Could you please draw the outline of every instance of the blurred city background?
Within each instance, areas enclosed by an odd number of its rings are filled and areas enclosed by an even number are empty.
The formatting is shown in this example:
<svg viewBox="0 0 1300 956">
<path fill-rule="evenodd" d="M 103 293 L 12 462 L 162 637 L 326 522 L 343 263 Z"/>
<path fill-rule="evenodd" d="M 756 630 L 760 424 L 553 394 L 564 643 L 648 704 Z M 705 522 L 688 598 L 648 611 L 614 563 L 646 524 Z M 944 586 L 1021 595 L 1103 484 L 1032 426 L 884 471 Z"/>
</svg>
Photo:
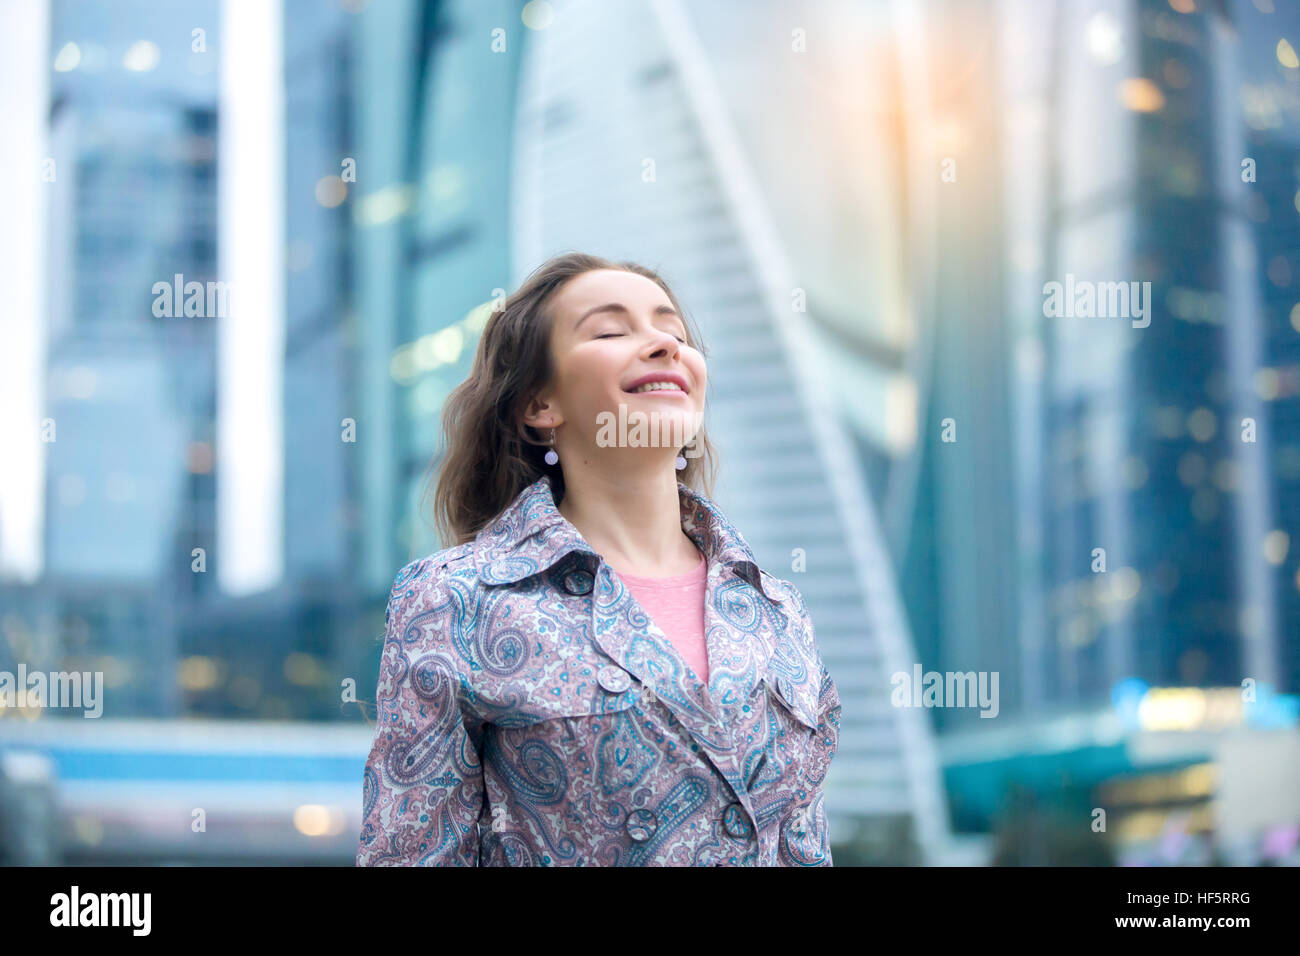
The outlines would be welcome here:
<svg viewBox="0 0 1300 956">
<path fill-rule="evenodd" d="M 826 782 L 835 864 L 1297 865 L 1300 857 L 1300 352 L 1300 5 L 1288 0 L 346 0 L 1 0 L 0 244 L 0 674 L 102 672 L 102 716 L 0 696 L 0 859 L 7 863 L 353 863 L 387 592 L 399 567 L 440 547 L 420 506 L 445 396 L 465 376 L 487 311 L 547 256 L 573 248 L 659 267 L 704 333 L 710 365 L 709 425 L 723 461 L 716 496 L 768 569 L 802 589 L 843 704 L 840 749 Z M 896 676 L 997 675 L 997 707 L 919 706 Z M 1111 291 L 1054 315 L 1047 284 L 1133 290 L 1127 305 Z"/>
</svg>

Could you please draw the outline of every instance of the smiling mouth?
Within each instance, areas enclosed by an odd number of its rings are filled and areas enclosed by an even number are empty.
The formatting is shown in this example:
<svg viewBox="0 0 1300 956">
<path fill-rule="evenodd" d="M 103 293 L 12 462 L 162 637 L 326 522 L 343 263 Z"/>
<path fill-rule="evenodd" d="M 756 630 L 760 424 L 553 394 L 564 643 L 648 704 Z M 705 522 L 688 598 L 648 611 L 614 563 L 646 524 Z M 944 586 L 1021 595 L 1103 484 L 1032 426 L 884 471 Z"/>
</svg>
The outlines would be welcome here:
<svg viewBox="0 0 1300 956">
<path fill-rule="evenodd" d="M 684 390 L 676 383 L 664 381 L 649 382 L 627 390 L 625 390 L 632 394 L 641 393 L 663 391 L 668 391 L 680 393 L 684 393 Z"/>
</svg>

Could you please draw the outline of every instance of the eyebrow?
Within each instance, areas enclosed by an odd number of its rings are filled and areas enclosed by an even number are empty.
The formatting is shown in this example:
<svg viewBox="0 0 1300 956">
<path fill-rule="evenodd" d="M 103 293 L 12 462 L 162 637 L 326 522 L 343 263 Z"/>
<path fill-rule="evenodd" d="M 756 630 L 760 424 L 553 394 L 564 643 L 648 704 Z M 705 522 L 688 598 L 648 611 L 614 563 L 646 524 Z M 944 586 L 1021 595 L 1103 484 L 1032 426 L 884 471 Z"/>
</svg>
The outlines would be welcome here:
<svg viewBox="0 0 1300 956">
<path fill-rule="evenodd" d="M 587 310 L 578 320 L 573 327 L 574 332 L 588 316 L 601 312 L 616 312 L 630 315 L 630 311 L 622 303 L 607 303 Z M 654 310 L 654 316 L 667 315 L 682 318 L 677 311 L 668 305 L 660 304 Z"/>
</svg>

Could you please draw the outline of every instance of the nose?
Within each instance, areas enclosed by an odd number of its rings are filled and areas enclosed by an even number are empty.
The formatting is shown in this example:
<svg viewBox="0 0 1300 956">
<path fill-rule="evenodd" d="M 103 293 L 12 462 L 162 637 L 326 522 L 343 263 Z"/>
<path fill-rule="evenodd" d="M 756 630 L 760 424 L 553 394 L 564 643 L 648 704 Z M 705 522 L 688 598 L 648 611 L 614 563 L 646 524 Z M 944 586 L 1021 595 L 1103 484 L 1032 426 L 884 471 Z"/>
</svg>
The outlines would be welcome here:
<svg viewBox="0 0 1300 956">
<path fill-rule="evenodd" d="M 671 333 L 661 330 L 653 329 L 648 339 L 644 356 L 648 358 L 676 358 L 680 350 L 681 343 Z"/>
</svg>

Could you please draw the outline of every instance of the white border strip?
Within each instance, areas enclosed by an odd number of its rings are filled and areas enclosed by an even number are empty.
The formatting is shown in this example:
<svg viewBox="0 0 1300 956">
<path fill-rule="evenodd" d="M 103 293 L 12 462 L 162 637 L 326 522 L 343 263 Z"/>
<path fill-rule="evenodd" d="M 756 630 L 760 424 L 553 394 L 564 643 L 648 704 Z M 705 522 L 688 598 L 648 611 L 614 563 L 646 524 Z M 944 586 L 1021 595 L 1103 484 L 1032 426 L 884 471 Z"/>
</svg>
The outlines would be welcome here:
<svg viewBox="0 0 1300 956">
<path fill-rule="evenodd" d="M 4 209 L 4 228 L 0 230 L 0 285 L 5 299 L 0 314 L 0 444 L 4 451 L 4 467 L 0 469 L 0 578 L 33 584 L 43 570 L 44 493 L 46 456 L 39 425 L 45 416 L 46 318 L 46 232 L 47 191 L 69 187 L 71 170 L 56 170 L 55 182 L 43 182 L 41 166 L 48 147 L 47 125 L 49 78 L 49 4 L 43 0 L 5 0 L 0 9 L 0 102 L 5 120 L 5 146 L 0 151 L 0 209 Z"/>
<path fill-rule="evenodd" d="M 283 440 L 284 278 L 284 106 L 282 0 L 224 0 L 222 7 L 219 130 L 219 278 L 229 286 L 227 315 L 206 318 L 218 322 L 217 475 L 217 572 L 222 589 L 234 596 L 271 588 L 283 575 L 284 444 Z"/>
</svg>

